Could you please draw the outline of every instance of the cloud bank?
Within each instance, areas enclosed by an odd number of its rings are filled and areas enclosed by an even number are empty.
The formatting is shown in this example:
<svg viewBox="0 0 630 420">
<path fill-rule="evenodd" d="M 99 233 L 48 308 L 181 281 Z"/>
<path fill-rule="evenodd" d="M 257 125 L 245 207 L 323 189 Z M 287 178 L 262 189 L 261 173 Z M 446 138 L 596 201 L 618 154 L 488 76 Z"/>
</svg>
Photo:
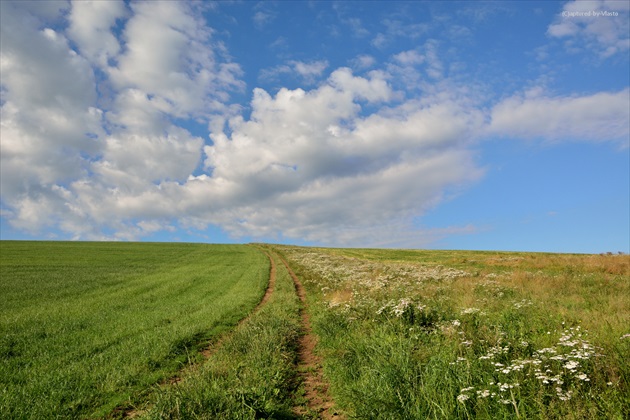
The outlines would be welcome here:
<svg viewBox="0 0 630 420">
<path fill-rule="evenodd" d="M 273 78 L 291 72 L 310 88 L 281 88 L 276 92 L 253 88 L 248 115 L 230 99 L 245 89 L 242 70 L 202 18 L 198 5 L 180 2 L 134 3 L 113 2 L 46 3 L 46 7 L 31 8 L 32 3 L 2 2 L 2 104 L 1 181 L 3 217 L 15 228 L 34 233 L 53 227 L 61 236 L 77 239 L 140 239 L 155 232 L 218 226 L 235 237 L 286 238 L 330 245 L 423 245 L 445 234 L 472 232 L 475 227 L 418 228 L 417 218 L 456 192 L 482 178 L 484 171 L 475 160 L 475 147 L 486 136 L 624 142 L 628 135 L 628 90 L 579 96 L 555 96 L 534 91 L 509 96 L 488 107 L 480 106 L 469 88 L 446 78 L 439 43 L 429 40 L 421 49 L 398 51 L 379 69 L 370 55 L 358 56 L 353 62 L 360 75 L 345 67 L 329 69 L 329 62 L 291 60 L 260 75 Z M 399 35 L 402 28 L 390 23 L 381 41 L 383 45 Z M 207 138 L 191 134 L 186 121 L 207 126 Z M 567 30 L 551 25 L 552 36 L 574 35 L 587 29 Z M 268 20 L 260 15 L 254 18 L 261 26 Z"/>
</svg>

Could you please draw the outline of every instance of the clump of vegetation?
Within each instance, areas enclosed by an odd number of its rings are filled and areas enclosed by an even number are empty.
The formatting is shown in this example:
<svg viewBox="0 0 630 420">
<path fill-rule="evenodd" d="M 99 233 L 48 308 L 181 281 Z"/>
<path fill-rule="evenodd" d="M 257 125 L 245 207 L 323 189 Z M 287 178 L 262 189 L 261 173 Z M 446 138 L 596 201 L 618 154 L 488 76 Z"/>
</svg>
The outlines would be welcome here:
<svg viewBox="0 0 630 420">
<path fill-rule="evenodd" d="M 321 337 L 320 348 L 333 395 L 342 409 L 359 418 L 629 418 L 630 402 L 630 306 L 627 299 L 630 294 L 630 256 L 428 251 L 337 250 L 276 246 L 287 258 L 307 288 L 314 317 L 313 329 Z"/>
</svg>

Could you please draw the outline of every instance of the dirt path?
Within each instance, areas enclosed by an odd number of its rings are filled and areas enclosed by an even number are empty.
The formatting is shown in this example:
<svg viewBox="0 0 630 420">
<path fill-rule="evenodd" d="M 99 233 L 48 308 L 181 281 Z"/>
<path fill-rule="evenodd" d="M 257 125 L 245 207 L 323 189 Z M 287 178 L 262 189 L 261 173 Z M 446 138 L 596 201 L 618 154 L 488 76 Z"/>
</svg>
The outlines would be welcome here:
<svg viewBox="0 0 630 420">
<path fill-rule="evenodd" d="M 275 288 L 276 276 L 276 268 L 275 261 L 267 251 L 259 249 L 262 252 L 269 258 L 270 264 L 270 268 L 269 281 L 264 296 L 252 311 L 245 317 L 239 321 L 232 331 L 251 318 L 252 315 L 256 313 L 268 302 L 272 295 Z M 183 378 L 193 370 L 199 367 L 202 362 L 190 366 L 186 366 L 175 375 L 162 382 L 159 386 L 175 385 L 183 381 Z M 231 332 L 222 335 L 215 341 L 211 341 L 208 346 L 201 350 L 204 360 L 210 358 L 222 344 L 231 334 Z M 140 410 L 134 407 L 119 407 L 113 410 L 113 417 L 119 417 L 116 415 L 123 411 L 122 417 L 127 418 L 135 418 L 142 414 L 144 410 Z"/>
<path fill-rule="evenodd" d="M 322 363 L 321 359 L 313 352 L 317 343 L 317 337 L 313 334 L 310 322 L 310 317 L 306 309 L 306 295 L 303 285 L 284 259 L 279 257 L 287 269 L 294 282 L 297 293 L 302 303 L 303 307 L 300 312 L 304 334 L 300 339 L 298 354 L 298 371 L 304 385 L 306 404 L 308 408 L 308 412 L 302 407 L 294 407 L 295 414 L 300 416 L 315 413 L 322 419 L 343 419 L 345 418 L 334 409 L 335 404 L 328 392 L 328 384 L 323 377 Z"/>
</svg>

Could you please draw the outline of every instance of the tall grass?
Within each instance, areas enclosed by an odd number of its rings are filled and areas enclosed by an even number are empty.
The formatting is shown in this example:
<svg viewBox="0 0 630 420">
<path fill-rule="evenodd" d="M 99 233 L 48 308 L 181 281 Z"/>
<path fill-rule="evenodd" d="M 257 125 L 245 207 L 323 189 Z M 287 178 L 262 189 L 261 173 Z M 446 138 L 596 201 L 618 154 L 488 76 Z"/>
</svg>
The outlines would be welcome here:
<svg viewBox="0 0 630 420">
<path fill-rule="evenodd" d="M 55 242 L 2 242 L 0 248 L 0 418 L 43 418 L 58 417 L 81 418 L 103 416 L 119 404 L 142 398 L 145 389 L 171 375 L 198 355 L 197 349 L 219 333 L 232 327 L 252 309 L 261 298 L 268 280 L 269 261 L 260 252 L 245 246 L 189 244 L 73 243 Z"/>
<path fill-rule="evenodd" d="M 207 361 L 181 382 L 157 390 L 144 408 L 141 418 L 158 419 L 168 418 L 187 419 L 221 419 L 294 418 L 292 408 L 295 403 L 293 396 L 298 386 L 296 371 L 296 355 L 298 339 L 300 332 L 299 301 L 292 281 L 283 265 L 276 259 L 277 274 L 274 292 L 268 302 L 244 322 L 221 344 Z"/>
<path fill-rule="evenodd" d="M 396 418 L 415 419 L 438 418 L 570 418 L 603 418 L 622 419 L 630 417 L 630 320 L 630 256 L 588 256 L 549 254 L 430 251 L 337 250 L 275 246 L 290 262 L 307 287 L 314 331 L 320 336 L 319 350 L 324 358 L 325 372 L 331 383 L 331 390 L 341 408 L 358 418 Z"/>
</svg>

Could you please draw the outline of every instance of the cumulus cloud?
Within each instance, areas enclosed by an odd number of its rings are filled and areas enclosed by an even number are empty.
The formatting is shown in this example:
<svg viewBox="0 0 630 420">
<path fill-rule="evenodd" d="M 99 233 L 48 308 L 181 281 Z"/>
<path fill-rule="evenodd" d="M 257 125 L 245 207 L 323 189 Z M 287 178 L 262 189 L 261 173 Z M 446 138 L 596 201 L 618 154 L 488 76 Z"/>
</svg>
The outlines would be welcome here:
<svg viewBox="0 0 630 420">
<path fill-rule="evenodd" d="M 3 213 L 14 227 L 31 231 L 52 226 L 78 238 L 102 239 L 104 229 L 126 238 L 150 231 L 152 211 L 142 205 L 130 206 L 126 195 L 140 201 L 163 183 L 184 183 L 201 161 L 204 141 L 174 124 L 174 118 L 195 118 L 212 123 L 217 114 L 223 119 L 235 109 L 225 104 L 230 91 L 241 89 L 240 67 L 224 58 L 221 45 L 211 42 L 211 31 L 188 4 L 167 2 L 155 4 L 134 3 L 128 11 L 122 2 L 76 2 L 66 14 L 68 4 L 61 2 L 45 2 L 44 7 L 31 7 L 33 2 L 2 2 L 1 68 L 2 72 L 2 143 L 1 179 Z M 54 30 L 46 26 L 53 23 L 59 28 L 67 17 L 67 31 Z M 119 19 L 124 19 L 122 35 L 113 31 Z M 158 207 L 159 203 L 149 201 L 143 203 Z M 131 223 L 128 217 L 139 217 Z"/>
<path fill-rule="evenodd" d="M 167 2 L 156 3 L 134 3 L 132 7 L 134 15 L 127 23 L 123 37 L 126 41 L 126 50 L 118 59 L 119 65 L 115 68 L 110 69 L 110 76 L 116 89 L 138 89 L 162 102 L 163 112 L 182 118 L 207 114 L 222 108 L 221 104 L 228 100 L 228 90 L 243 88 L 243 82 L 239 80 L 241 70 L 236 64 L 217 60 L 216 49 L 209 47 L 212 31 L 206 26 L 204 21 L 194 16 L 187 3 Z"/>
<path fill-rule="evenodd" d="M 568 39 L 567 46 L 571 50 L 581 50 L 596 51 L 601 57 L 606 58 L 618 54 L 626 54 L 630 48 L 630 27 L 629 21 L 630 3 L 623 1 L 607 0 L 577 1 L 567 2 L 558 16 L 548 28 L 547 32 L 550 37 Z"/>
<path fill-rule="evenodd" d="M 3 199 L 13 202 L 12 198 L 30 191 L 40 191 L 42 185 L 67 181 L 82 174 L 86 169 L 86 159 L 99 153 L 100 145 L 94 140 L 102 135 L 102 111 L 92 106 L 96 99 L 95 81 L 92 69 L 87 61 L 69 48 L 67 39 L 60 33 L 46 27 L 37 14 L 31 13 L 28 3 L 1 2 L 1 43 L 2 102 L 1 183 Z"/>
<path fill-rule="evenodd" d="M 356 77 L 347 68 L 334 71 L 325 84 L 311 91 L 281 89 L 274 97 L 260 89 L 256 89 L 252 103 L 252 115 L 249 121 L 238 119 L 231 121 L 231 135 L 213 134 L 213 146 L 206 146 L 206 166 L 212 170 L 213 178 L 197 181 L 237 187 L 241 192 L 230 196 L 222 195 L 223 199 L 230 200 L 230 208 L 237 209 L 238 219 L 224 220 L 222 226 L 236 234 L 268 235 L 281 233 L 285 236 L 329 243 L 357 244 L 375 239 L 360 228 L 382 226 L 381 235 L 389 229 L 389 236 L 400 233 L 391 230 L 392 220 L 406 220 L 405 229 L 409 230 L 412 218 L 439 201 L 444 188 L 477 179 L 482 172 L 473 163 L 470 153 L 456 145 L 470 137 L 470 128 L 482 123 L 480 115 L 463 110 L 455 103 L 443 103 L 429 108 L 413 101 L 385 112 L 361 116 L 361 102 L 373 103 L 386 102 L 392 98 L 392 91 L 382 79 Z"/>
<path fill-rule="evenodd" d="M 254 89 L 246 113 L 230 102 L 230 94 L 243 91 L 242 72 L 197 11 L 198 3 L 171 2 L 143 3 L 106 2 L 42 3 L 40 9 L 31 2 L 1 2 L 2 125 L 1 160 L 2 215 L 16 228 L 34 232 L 49 227 L 75 239 L 137 239 L 161 230 L 202 229 L 214 224 L 237 236 L 290 238 L 336 245 L 423 245 L 444 235 L 474 231 L 473 226 L 432 229 L 416 227 L 417 218 L 458 189 L 483 177 L 470 148 L 485 134 L 529 138 L 603 140 L 628 139 L 628 90 L 560 98 L 533 91 L 504 99 L 488 110 L 475 104 L 471 87 L 448 82 L 437 41 L 433 40 L 390 56 L 390 60 L 378 69 L 374 56 L 361 55 L 351 62 L 360 75 L 345 67 L 330 70 L 328 60 L 290 61 L 260 73 L 260 78 L 293 75 L 303 88 Z M 382 46 L 401 36 L 415 38 L 427 28 L 391 21 L 385 21 Z M 181 120 L 208 125 L 209 140 L 198 137 L 182 127 Z"/>
<path fill-rule="evenodd" d="M 625 89 L 617 92 L 602 92 L 591 95 L 564 97 L 550 97 L 543 94 L 541 90 L 534 90 L 524 95 L 517 95 L 506 99 L 494 106 L 491 115 L 491 123 L 489 128 L 492 133 L 521 138 L 538 138 L 551 141 L 567 140 L 612 141 L 620 142 L 627 147 L 630 134 L 629 122 L 630 108 L 630 91 Z"/>
<path fill-rule="evenodd" d="M 184 176 L 194 165 L 198 143 L 165 137 L 159 144 L 142 137 L 120 140 L 118 147 L 109 143 L 104 158 L 93 166 L 101 180 L 89 179 L 76 181 L 64 191 L 67 206 L 73 213 L 65 218 L 65 227 L 84 236 L 97 235 L 89 226 L 105 225 L 114 230 L 120 239 L 128 239 L 152 232 L 162 226 L 168 230 L 175 219 L 179 226 L 202 229 L 211 224 L 220 226 L 235 236 L 278 237 L 341 245 L 375 245 L 401 238 L 418 246 L 440 234 L 414 228 L 414 218 L 443 200 L 445 190 L 475 181 L 482 175 L 466 145 L 476 127 L 482 124 L 483 116 L 452 101 L 434 101 L 432 106 L 418 100 L 392 104 L 393 92 L 387 83 L 376 74 L 369 78 L 355 76 L 349 69 L 343 68 L 333 72 L 323 85 L 311 90 L 281 88 L 274 96 L 261 89 L 253 91 L 251 118 L 234 117 L 229 120 L 227 132 L 213 132 L 213 143 L 204 147 L 206 174 Z M 146 163 L 134 161 L 135 148 L 150 157 Z M 169 169 L 167 155 L 175 156 L 180 163 Z M 376 106 L 382 110 L 366 114 L 363 106 Z M 165 179 L 179 167 L 181 179 Z M 117 162 L 117 167 L 106 166 L 106 162 Z M 125 158 L 123 143 L 130 152 Z"/>
<path fill-rule="evenodd" d="M 68 31 L 69 37 L 77 43 L 83 56 L 100 67 L 105 68 L 109 66 L 109 60 L 117 56 L 120 51 L 120 43 L 111 31 L 117 20 L 125 16 L 126 12 L 123 0 L 112 0 L 110 1 L 77 1 L 73 2 L 69 18 L 70 25 Z"/>
</svg>

